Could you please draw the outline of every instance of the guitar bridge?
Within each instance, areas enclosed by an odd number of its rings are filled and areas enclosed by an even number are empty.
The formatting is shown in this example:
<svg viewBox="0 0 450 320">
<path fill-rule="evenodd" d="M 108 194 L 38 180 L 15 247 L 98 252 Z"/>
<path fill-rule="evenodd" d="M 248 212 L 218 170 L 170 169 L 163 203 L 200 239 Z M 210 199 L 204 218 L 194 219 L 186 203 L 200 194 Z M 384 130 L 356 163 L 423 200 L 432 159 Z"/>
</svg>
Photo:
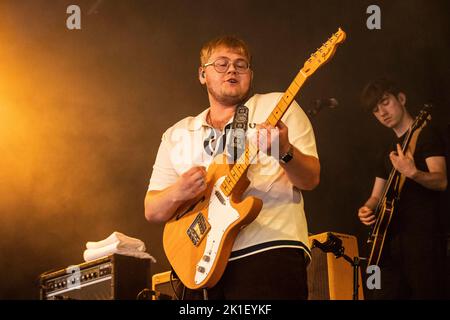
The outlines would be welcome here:
<svg viewBox="0 0 450 320">
<path fill-rule="evenodd" d="M 207 220 L 205 218 L 201 211 L 196 217 L 193 222 L 189 227 L 187 231 L 187 234 L 194 245 L 194 246 L 198 246 L 207 233 L 210 229 L 211 227 Z"/>
</svg>

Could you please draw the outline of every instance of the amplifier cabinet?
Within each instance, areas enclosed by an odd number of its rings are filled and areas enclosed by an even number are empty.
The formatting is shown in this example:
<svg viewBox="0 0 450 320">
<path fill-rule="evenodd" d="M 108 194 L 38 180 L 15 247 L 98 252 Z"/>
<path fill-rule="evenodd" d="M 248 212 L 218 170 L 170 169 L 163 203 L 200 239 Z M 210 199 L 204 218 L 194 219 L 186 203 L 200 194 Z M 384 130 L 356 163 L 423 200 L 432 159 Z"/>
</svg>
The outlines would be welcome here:
<svg viewBox="0 0 450 320">
<path fill-rule="evenodd" d="M 151 285 L 150 260 L 115 254 L 113 254 L 99 259 L 71 266 L 57 271 L 44 273 L 40 278 L 40 300 L 134 300 L 143 289 L 149 289 Z"/>
<path fill-rule="evenodd" d="M 312 256 L 312 260 L 308 266 L 307 270 L 308 276 L 308 299 L 313 300 L 351 300 L 353 293 L 353 268 L 351 264 L 342 257 L 338 258 L 332 253 L 326 253 L 316 247 L 311 250 Z M 331 233 L 340 239 L 344 248 L 344 253 L 351 258 L 359 257 L 357 240 L 355 236 L 333 232 Z M 309 236 L 310 246 L 314 239 L 322 243 L 326 241 L 328 232 Z M 359 271 L 359 280 L 358 299 L 361 300 L 364 298 L 363 291 L 363 283 L 361 277 L 361 268 Z"/>
<path fill-rule="evenodd" d="M 170 270 L 165 272 L 159 273 L 152 276 L 152 289 L 154 292 L 153 300 L 178 300 L 178 298 L 181 298 L 183 289 L 184 286 L 178 278 L 171 278 L 172 273 Z"/>
</svg>

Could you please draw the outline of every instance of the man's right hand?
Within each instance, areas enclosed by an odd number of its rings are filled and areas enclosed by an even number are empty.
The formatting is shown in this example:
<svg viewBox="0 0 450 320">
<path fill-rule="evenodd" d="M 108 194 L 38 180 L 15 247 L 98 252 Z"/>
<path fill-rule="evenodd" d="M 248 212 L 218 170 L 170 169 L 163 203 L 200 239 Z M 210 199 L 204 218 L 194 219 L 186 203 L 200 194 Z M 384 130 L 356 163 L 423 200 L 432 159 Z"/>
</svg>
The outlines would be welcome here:
<svg viewBox="0 0 450 320">
<path fill-rule="evenodd" d="M 364 207 L 359 208 L 358 212 L 358 216 L 362 223 L 368 226 L 373 225 L 371 224 L 375 223 L 375 215 L 373 214 L 373 210 L 366 206 L 362 206 Z"/>
<path fill-rule="evenodd" d="M 206 189 L 207 185 L 206 178 L 207 172 L 204 166 L 195 166 L 190 169 L 181 175 L 175 184 L 175 191 L 174 198 L 178 201 L 186 201 L 194 198 Z"/>
</svg>

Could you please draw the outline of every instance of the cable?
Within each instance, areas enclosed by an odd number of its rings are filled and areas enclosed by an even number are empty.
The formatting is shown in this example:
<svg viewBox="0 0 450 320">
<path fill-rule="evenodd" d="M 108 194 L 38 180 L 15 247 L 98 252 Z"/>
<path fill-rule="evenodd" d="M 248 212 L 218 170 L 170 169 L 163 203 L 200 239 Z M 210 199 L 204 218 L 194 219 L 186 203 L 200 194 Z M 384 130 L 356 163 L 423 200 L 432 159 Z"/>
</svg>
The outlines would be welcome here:
<svg viewBox="0 0 450 320">
<path fill-rule="evenodd" d="M 177 291 L 175 290 L 174 285 L 173 283 L 175 279 L 174 277 L 175 273 L 173 269 L 172 268 L 170 275 L 170 284 L 176 299 L 177 300 L 181 300 L 179 296 L 178 295 Z"/>
<path fill-rule="evenodd" d="M 156 292 L 147 288 L 145 288 L 138 293 L 136 297 L 136 300 L 152 300 L 151 298 L 152 296 L 156 296 Z"/>
</svg>

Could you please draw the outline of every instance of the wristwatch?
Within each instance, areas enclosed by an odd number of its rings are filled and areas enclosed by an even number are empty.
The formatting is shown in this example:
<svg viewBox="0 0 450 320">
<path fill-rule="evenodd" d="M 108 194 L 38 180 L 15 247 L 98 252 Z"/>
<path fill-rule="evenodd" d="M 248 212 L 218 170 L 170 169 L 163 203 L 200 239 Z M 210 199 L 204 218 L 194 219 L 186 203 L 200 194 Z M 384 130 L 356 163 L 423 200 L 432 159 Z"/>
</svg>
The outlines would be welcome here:
<svg viewBox="0 0 450 320">
<path fill-rule="evenodd" d="M 285 154 L 281 155 L 280 159 L 279 161 L 284 164 L 288 163 L 293 157 L 294 149 L 292 145 L 291 144 L 288 150 Z"/>
</svg>

